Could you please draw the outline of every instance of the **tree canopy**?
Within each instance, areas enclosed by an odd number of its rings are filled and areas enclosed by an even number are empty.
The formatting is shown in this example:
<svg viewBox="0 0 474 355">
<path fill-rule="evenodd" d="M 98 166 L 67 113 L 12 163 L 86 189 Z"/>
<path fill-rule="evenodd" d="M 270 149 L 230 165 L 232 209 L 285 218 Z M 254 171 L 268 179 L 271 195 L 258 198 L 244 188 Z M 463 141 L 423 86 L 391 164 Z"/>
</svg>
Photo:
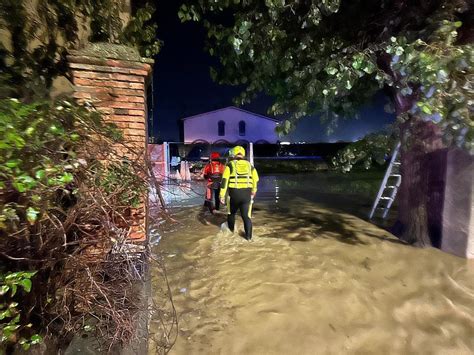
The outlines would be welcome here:
<svg viewBox="0 0 474 355">
<path fill-rule="evenodd" d="M 0 39 L 0 97 L 41 98 L 48 95 L 54 78 L 66 72 L 65 57 L 68 49 L 73 49 L 84 43 L 83 37 L 90 42 L 102 42 L 123 44 L 137 48 L 142 56 L 152 57 L 160 51 L 161 43 L 156 37 L 157 24 L 151 21 L 155 9 L 146 1 L 140 1 L 141 6 L 134 9 L 129 21 L 125 23 L 123 14 L 129 11 L 124 0 L 80 0 L 76 1 L 62 0 L 5 0 L 0 2 L 0 30 L 4 30 Z"/>
<path fill-rule="evenodd" d="M 178 15 L 184 21 L 202 21 L 207 30 L 209 53 L 219 58 L 220 66 L 211 69 L 211 75 L 220 83 L 246 86 L 237 101 L 242 105 L 262 91 L 275 99 L 270 111 L 274 114 L 290 114 L 291 118 L 280 125 L 280 131 L 288 132 L 299 118 L 321 112 L 324 119 L 334 123 L 340 117 L 354 115 L 359 105 L 382 89 L 388 93 L 400 122 L 414 117 L 441 125 L 447 143 L 473 150 L 474 124 L 472 117 L 474 102 L 472 83 L 473 45 L 473 29 L 468 20 L 474 16 L 467 0 L 430 0 L 426 1 L 384 0 L 195 0 L 182 6 Z"/>
</svg>

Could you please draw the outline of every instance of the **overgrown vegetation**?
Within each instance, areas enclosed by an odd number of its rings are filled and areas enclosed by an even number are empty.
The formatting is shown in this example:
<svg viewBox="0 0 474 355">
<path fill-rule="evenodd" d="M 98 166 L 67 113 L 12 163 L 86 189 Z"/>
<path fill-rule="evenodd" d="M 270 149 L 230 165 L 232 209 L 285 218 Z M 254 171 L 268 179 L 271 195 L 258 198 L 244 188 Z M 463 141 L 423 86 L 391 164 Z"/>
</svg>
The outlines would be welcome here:
<svg viewBox="0 0 474 355">
<path fill-rule="evenodd" d="M 130 342 L 135 335 L 138 319 L 138 312 L 143 306 L 134 286 L 134 281 L 142 277 L 136 272 L 131 255 L 115 253 L 130 235 L 136 209 L 142 202 L 148 187 L 142 156 L 128 147 L 122 140 L 120 132 L 113 126 L 104 122 L 100 114 L 69 102 L 23 104 L 16 99 L 0 101 L 0 324 L 1 348 L 7 350 L 20 343 L 25 349 L 41 340 L 41 336 L 53 334 L 66 345 L 71 335 L 79 331 L 97 331 L 106 346 Z"/>
<path fill-rule="evenodd" d="M 156 24 L 151 21 L 154 9 L 151 3 L 145 2 L 144 6 L 137 9 L 128 23 L 124 23 L 123 16 L 128 10 L 124 0 L 81 0 L 77 1 L 57 0 L 6 0 L 0 2 L 0 29 L 7 30 L 9 34 L 2 37 L 0 43 L 0 97 L 15 97 L 32 100 L 47 97 L 54 79 L 58 76 L 66 74 L 66 64 L 65 57 L 68 49 L 73 49 L 88 42 L 102 42 L 122 44 L 137 48 L 142 56 L 152 57 L 160 51 L 161 43 L 156 37 Z"/>
<path fill-rule="evenodd" d="M 148 249 L 134 247 L 131 238 L 144 223 L 145 203 L 150 181 L 143 149 L 137 149 L 122 140 L 121 131 L 104 121 L 101 115 L 90 106 L 80 106 L 68 101 L 50 102 L 55 81 L 60 76 L 67 77 L 66 55 L 69 50 L 85 47 L 105 57 L 111 47 L 133 55 L 133 60 L 142 60 L 141 56 L 152 57 L 160 50 L 161 42 L 155 38 L 156 25 L 152 20 L 154 9 L 148 1 L 82 0 L 5 0 L 0 3 L 0 98 L 17 98 L 0 100 L 0 353 L 9 353 L 21 346 L 25 349 L 42 342 L 44 353 L 54 353 L 66 346 L 74 334 L 94 333 L 102 349 L 114 353 L 119 347 L 133 342 L 141 334 L 137 329 L 147 322 L 149 308 L 143 290 L 149 260 Z M 163 272 L 163 306 L 172 308 L 161 313 L 159 352 L 168 351 L 174 339 L 172 335 L 176 330 L 176 319 L 163 265 L 155 268 Z"/>
</svg>

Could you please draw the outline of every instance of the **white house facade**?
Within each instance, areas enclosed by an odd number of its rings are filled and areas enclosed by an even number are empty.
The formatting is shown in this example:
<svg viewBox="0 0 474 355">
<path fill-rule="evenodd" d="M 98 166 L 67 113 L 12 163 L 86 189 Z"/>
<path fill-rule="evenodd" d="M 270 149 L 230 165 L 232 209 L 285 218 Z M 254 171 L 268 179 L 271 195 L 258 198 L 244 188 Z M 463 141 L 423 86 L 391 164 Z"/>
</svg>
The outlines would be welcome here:
<svg viewBox="0 0 474 355">
<path fill-rule="evenodd" d="M 236 107 L 225 108 L 201 114 L 189 117 L 183 119 L 184 143 L 190 143 L 205 142 L 214 144 L 223 143 L 230 143 L 232 144 L 241 142 L 264 143 L 277 143 L 278 137 L 275 129 L 277 125 L 278 121 L 274 119 L 247 111 Z"/>
</svg>

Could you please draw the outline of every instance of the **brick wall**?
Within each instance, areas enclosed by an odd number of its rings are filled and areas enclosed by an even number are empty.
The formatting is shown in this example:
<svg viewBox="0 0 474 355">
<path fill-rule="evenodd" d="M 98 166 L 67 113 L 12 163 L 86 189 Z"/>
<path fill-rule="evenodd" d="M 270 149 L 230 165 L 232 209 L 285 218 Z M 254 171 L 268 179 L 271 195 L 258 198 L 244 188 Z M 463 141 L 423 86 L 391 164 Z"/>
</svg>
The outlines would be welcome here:
<svg viewBox="0 0 474 355">
<path fill-rule="evenodd" d="M 132 150 L 118 152 L 133 159 L 143 159 L 143 165 L 147 149 L 146 94 L 146 87 L 152 71 L 152 61 L 138 57 L 130 58 L 130 48 L 125 54 L 119 55 L 123 47 L 117 46 L 118 50 L 113 52 L 119 59 L 109 55 L 98 56 L 92 55 L 86 51 L 71 51 L 68 57 L 68 63 L 71 77 L 74 87 L 73 97 L 80 102 L 88 101 L 92 103 L 98 110 L 102 112 L 106 120 L 114 123 L 122 130 L 126 143 Z M 146 240 L 146 195 L 144 201 L 140 207 L 132 210 L 131 215 L 133 226 L 130 238 L 140 242 Z"/>
</svg>

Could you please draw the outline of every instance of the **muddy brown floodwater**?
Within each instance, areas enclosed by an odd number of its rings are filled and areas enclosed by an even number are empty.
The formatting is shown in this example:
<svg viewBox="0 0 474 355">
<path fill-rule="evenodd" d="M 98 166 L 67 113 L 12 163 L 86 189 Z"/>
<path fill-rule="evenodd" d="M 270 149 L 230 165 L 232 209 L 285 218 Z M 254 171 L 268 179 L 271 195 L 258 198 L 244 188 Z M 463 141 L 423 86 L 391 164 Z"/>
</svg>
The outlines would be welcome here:
<svg viewBox="0 0 474 355">
<path fill-rule="evenodd" d="M 215 217 L 203 216 L 200 207 L 182 208 L 173 212 L 180 223 L 164 234 L 155 251 L 163 255 L 167 266 L 169 280 L 179 318 L 178 338 L 170 354 L 474 354 L 474 264 L 432 248 L 418 249 L 401 243 L 387 232 L 356 216 L 358 211 L 366 212 L 368 197 L 326 193 L 312 178 L 307 176 L 296 184 L 263 190 L 255 206 L 254 221 L 254 241 L 248 242 L 240 236 L 242 223 L 237 225 L 239 231 L 233 235 L 220 228 L 226 216 Z M 279 177 L 276 181 L 286 180 L 290 177 Z M 150 354 L 155 354 L 151 343 Z"/>
</svg>

